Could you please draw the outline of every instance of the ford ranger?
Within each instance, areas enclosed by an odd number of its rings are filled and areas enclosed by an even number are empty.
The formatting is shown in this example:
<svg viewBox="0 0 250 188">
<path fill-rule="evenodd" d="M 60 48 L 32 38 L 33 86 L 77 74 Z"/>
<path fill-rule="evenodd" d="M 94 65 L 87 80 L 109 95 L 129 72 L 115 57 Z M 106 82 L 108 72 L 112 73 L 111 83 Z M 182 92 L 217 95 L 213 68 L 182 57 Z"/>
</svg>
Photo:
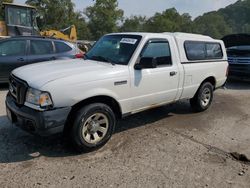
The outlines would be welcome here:
<svg viewBox="0 0 250 188">
<path fill-rule="evenodd" d="M 6 100 L 7 115 L 12 123 L 29 132 L 44 136 L 63 132 L 68 134 L 77 150 L 83 151 L 95 149 L 104 145 L 110 138 L 115 128 L 117 119 L 155 107 L 175 102 L 182 99 L 190 99 L 191 107 L 197 112 L 202 112 L 209 108 L 213 99 L 213 91 L 224 84 L 227 78 L 228 63 L 224 43 L 220 40 L 216 40 L 207 36 L 183 33 L 117 33 L 103 36 L 85 56 L 84 59 L 56 61 L 25 66 L 14 70 L 9 78 L 10 85 Z"/>
</svg>

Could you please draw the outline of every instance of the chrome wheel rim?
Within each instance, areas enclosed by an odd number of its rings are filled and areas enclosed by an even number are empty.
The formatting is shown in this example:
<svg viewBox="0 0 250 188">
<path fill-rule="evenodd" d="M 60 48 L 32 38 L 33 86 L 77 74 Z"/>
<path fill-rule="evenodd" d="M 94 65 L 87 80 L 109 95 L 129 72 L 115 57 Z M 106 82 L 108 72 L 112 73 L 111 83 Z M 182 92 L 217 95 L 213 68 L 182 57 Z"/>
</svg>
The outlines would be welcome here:
<svg viewBox="0 0 250 188">
<path fill-rule="evenodd" d="M 85 121 L 84 118 L 82 122 L 84 123 L 82 130 L 82 134 L 83 138 L 87 143 L 92 144 L 96 144 L 102 140 L 105 136 L 107 133 L 109 127 L 109 123 L 108 118 L 105 114 L 101 113 L 96 113 L 91 116 Z"/>
<path fill-rule="evenodd" d="M 209 103 L 211 99 L 211 92 L 209 88 L 205 88 L 202 93 L 201 98 L 201 102 L 203 106 L 207 106 Z"/>
</svg>

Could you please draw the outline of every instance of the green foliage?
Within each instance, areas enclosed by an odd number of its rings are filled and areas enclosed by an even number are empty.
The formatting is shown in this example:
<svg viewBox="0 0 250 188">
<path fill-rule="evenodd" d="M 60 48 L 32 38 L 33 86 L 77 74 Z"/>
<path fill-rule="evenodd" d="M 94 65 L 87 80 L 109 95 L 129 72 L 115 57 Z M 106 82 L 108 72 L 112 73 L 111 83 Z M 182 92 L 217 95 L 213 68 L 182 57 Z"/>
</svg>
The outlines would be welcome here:
<svg viewBox="0 0 250 188">
<path fill-rule="evenodd" d="M 170 8 L 172 9 L 168 9 L 161 13 L 157 13 L 152 17 L 148 19 L 145 25 L 145 29 L 150 32 L 172 32 L 177 31 L 190 32 L 192 27 L 192 23 L 191 18 L 189 14 L 186 14 L 180 15 L 175 8 Z"/>
<path fill-rule="evenodd" d="M 85 13 L 89 20 L 88 26 L 92 35 L 92 39 L 97 39 L 103 35 L 108 33 L 117 32 L 118 30 L 118 26 L 119 21 L 121 21 L 123 17 L 123 11 L 119 9 L 118 8 L 118 4 L 117 0 L 96 0 L 94 5 L 87 8 L 85 12 Z"/>
<path fill-rule="evenodd" d="M 91 37 L 90 36 L 89 29 L 88 30 L 87 24 L 84 17 L 83 16 L 80 12 L 76 12 L 74 11 L 74 7 L 75 5 L 69 0 L 52 0 L 54 1 L 46 0 L 27 0 L 26 2 L 27 4 L 35 6 L 37 9 L 41 18 L 39 22 L 38 23 L 40 30 L 48 30 L 53 29 L 58 30 L 63 29 L 69 26 L 74 24 L 76 26 L 78 33 L 78 38 L 82 38 L 82 39 Z"/>
<path fill-rule="evenodd" d="M 236 3 L 218 11 L 219 14 L 223 16 L 227 24 L 232 28 L 232 32 L 237 33 L 245 32 L 249 32 L 250 16 L 250 0 L 238 0 Z"/>
<path fill-rule="evenodd" d="M 123 24 L 120 28 L 120 31 L 125 32 L 141 32 L 145 30 L 144 27 L 145 24 L 147 20 L 146 17 L 138 16 L 131 16 L 130 18 L 126 18 Z"/>
<path fill-rule="evenodd" d="M 164 11 L 161 13 L 156 13 L 155 15 L 148 19 L 146 17 L 138 16 L 133 16 L 129 18 L 126 19 L 120 29 L 122 31 L 126 31 L 124 32 L 131 31 L 135 31 L 142 32 L 140 31 L 153 32 L 175 32 L 173 31 L 191 32 L 193 26 L 192 22 L 191 17 L 189 14 L 185 14 L 181 15 L 178 13 L 176 9 L 172 8 L 173 9 L 168 9 Z"/>
<path fill-rule="evenodd" d="M 81 39 L 89 39 L 91 38 L 91 34 L 87 23 L 81 12 L 76 12 L 74 16 L 74 19 L 70 21 L 70 25 L 75 25 L 77 29 L 78 38 Z"/>
<path fill-rule="evenodd" d="M 209 35 L 216 38 L 220 38 L 228 34 L 237 33 L 249 33 L 250 31 L 250 0 L 238 0 L 236 3 L 229 6 L 220 10 L 204 14 L 203 16 L 199 17 L 194 20 L 195 26 L 195 31 L 201 33 Z"/>
<path fill-rule="evenodd" d="M 52 0 L 54 1 L 47 0 L 27 0 L 26 3 L 34 6 L 38 9 L 39 15 L 43 17 L 40 27 L 42 29 L 47 29 L 52 28 L 57 29 L 61 29 L 70 25 L 67 24 L 71 21 L 74 16 L 74 5 L 71 1 L 65 0 Z"/>
<path fill-rule="evenodd" d="M 201 33 L 207 35 L 209 35 L 215 38 L 222 38 L 222 37 L 231 33 L 232 33 L 232 29 L 227 24 L 223 16 L 216 12 L 213 12 L 205 14 L 204 15 L 197 18 L 194 21 L 195 26 L 193 31 L 197 33 Z"/>
<path fill-rule="evenodd" d="M 119 9 L 117 0 L 96 0 L 93 6 L 87 7 L 84 12 L 78 12 L 74 11 L 74 5 L 71 0 L 27 0 L 27 3 L 36 6 L 39 12 L 43 17 L 42 22 L 40 22 L 40 29 L 61 29 L 69 26 L 75 24 L 77 28 L 79 39 L 92 39 L 96 40 L 101 36 L 105 34 L 119 31 L 124 32 L 130 32 L 134 31 L 143 32 L 191 32 L 205 34 L 216 38 L 220 38 L 228 34 L 235 33 L 250 33 L 250 0 L 239 0 L 234 4 L 220 10 L 207 13 L 192 20 L 190 14 L 179 14 L 175 8 L 168 9 L 149 18 L 142 16 L 132 16 L 123 20 L 123 11 Z"/>
<path fill-rule="evenodd" d="M 238 0 L 236 3 L 229 6 L 220 10 L 207 13 L 199 17 L 192 21 L 190 15 L 186 14 L 180 15 L 174 8 L 165 10 L 161 13 L 157 13 L 153 16 L 147 19 L 144 16 L 143 22 L 137 19 L 141 17 L 131 17 L 130 19 L 126 19 L 121 28 L 121 31 L 136 31 L 159 32 L 175 32 L 177 31 L 198 33 L 208 35 L 215 38 L 221 38 L 226 35 L 234 33 L 250 33 L 250 0 Z"/>
</svg>

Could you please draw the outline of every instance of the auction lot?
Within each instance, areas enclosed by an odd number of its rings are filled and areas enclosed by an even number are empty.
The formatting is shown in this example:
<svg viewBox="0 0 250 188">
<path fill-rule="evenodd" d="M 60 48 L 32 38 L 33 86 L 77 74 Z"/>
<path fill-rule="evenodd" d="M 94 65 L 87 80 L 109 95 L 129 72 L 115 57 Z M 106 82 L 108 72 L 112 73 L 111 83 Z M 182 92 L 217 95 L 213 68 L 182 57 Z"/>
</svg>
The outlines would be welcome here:
<svg viewBox="0 0 250 188">
<path fill-rule="evenodd" d="M 231 153 L 245 154 L 241 159 L 247 161 L 250 155 L 250 82 L 244 82 L 234 81 L 229 83 L 225 89 L 220 89 L 216 91 L 213 105 L 207 112 L 194 114 L 190 109 L 189 104 L 185 101 L 151 110 L 132 116 L 120 121 L 115 133 L 110 141 L 101 149 L 91 153 L 77 154 L 58 136 L 47 138 L 41 138 L 30 135 L 9 124 L 6 115 L 4 102 L 7 91 L 7 86 L 1 85 L 0 94 L 0 187 L 250 187 L 250 163 L 235 159 Z"/>
</svg>

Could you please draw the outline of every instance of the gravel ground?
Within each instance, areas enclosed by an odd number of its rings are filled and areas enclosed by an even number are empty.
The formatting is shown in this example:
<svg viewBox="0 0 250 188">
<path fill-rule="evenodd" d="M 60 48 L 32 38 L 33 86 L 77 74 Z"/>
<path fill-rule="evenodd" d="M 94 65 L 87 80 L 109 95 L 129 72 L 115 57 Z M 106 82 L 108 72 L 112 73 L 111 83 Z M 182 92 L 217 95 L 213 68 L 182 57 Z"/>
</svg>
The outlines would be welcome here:
<svg viewBox="0 0 250 188">
<path fill-rule="evenodd" d="M 236 159 L 247 160 L 250 156 L 250 83 L 233 82 L 227 85 L 227 89 L 221 89 L 216 91 L 213 105 L 207 112 L 195 114 L 190 110 L 189 104 L 185 101 L 176 104 L 158 108 L 134 115 L 119 122 L 119 126 L 112 138 L 104 147 L 97 151 L 91 153 L 79 154 L 74 153 L 68 145 L 62 142 L 60 135 L 49 138 L 41 138 L 32 136 L 10 125 L 6 117 L 4 101 L 7 92 L 5 86 L 1 86 L 0 94 L 0 187 L 151 187 L 246 187 L 250 187 L 250 163 L 241 161 Z M 236 154 L 244 154 L 240 157 Z M 232 156 L 232 152 L 237 152 Z"/>
</svg>

